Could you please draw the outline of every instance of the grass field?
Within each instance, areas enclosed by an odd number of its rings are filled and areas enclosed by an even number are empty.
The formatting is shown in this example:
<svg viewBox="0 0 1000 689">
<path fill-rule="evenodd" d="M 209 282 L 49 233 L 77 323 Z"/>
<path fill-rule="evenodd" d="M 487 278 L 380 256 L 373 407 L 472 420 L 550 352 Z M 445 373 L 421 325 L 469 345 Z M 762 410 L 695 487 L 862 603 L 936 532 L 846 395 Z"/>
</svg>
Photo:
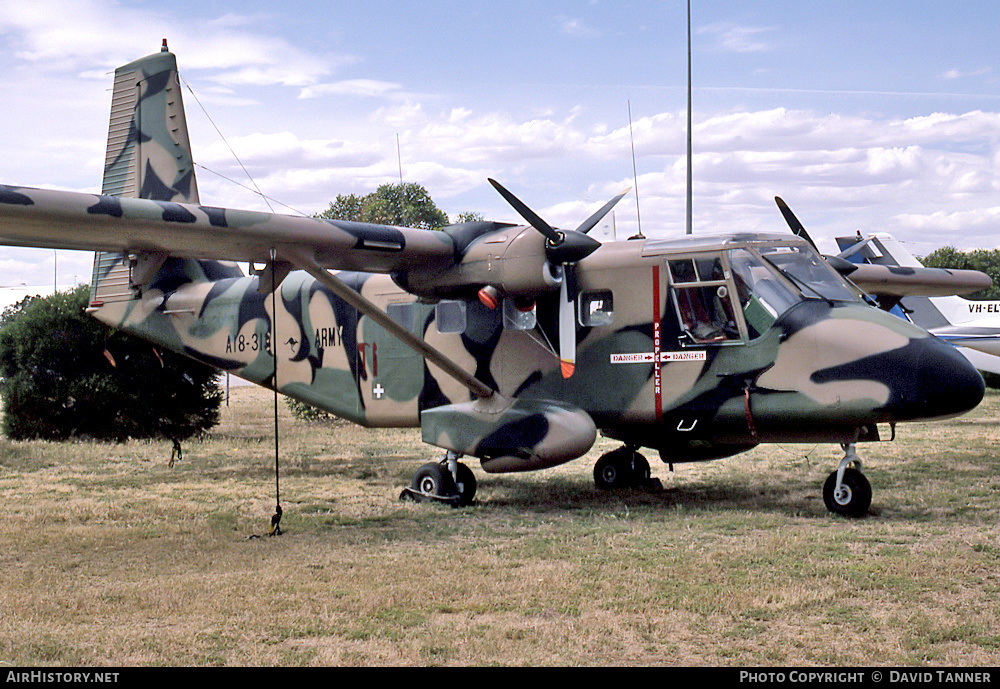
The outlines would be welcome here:
<svg viewBox="0 0 1000 689">
<path fill-rule="evenodd" d="M 1000 665 L 1000 395 L 991 391 L 978 409 L 960 419 L 899 427 L 898 440 L 859 447 L 875 492 L 871 514 L 854 522 L 828 515 L 820 488 L 842 453 L 837 446 L 768 445 L 742 456 L 699 465 L 679 465 L 675 474 L 648 455 L 664 490 L 603 494 L 592 487 L 593 460 L 615 445 L 602 440 L 588 457 L 541 473 L 489 476 L 472 464 L 480 484 L 477 505 L 461 509 L 398 501 L 413 472 L 439 452 L 420 444 L 418 431 L 370 431 L 343 424 L 321 425 L 296 422 L 281 403 L 282 537 L 265 537 L 275 500 L 271 394 L 258 388 L 235 388 L 220 425 L 204 440 L 186 444 L 184 460 L 169 469 L 170 443 L 98 444 L 0 441 L 0 663 L 11 665 L 975 665 Z"/>
</svg>

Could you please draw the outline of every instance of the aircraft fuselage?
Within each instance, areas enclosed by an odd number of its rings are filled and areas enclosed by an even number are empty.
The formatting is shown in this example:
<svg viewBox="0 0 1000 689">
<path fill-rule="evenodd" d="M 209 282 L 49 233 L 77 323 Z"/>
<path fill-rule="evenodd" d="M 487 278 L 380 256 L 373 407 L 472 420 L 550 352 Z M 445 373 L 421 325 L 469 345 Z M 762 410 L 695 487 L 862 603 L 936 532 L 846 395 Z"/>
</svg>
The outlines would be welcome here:
<svg viewBox="0 0 1000 689">
<path fill-rule="evenodd" d="M 384 274 L 338 273 L 338 277 L 508 401 L 561 404 L 588 417 L 602 433 L 632 445 L 655 448 L 667 462 L 709 459 L 744 450 L 760 442 L 854 442 L 878 438 L 877 424 L 954 415 L 975 406 L 984 392 L 981 377 L 952 348 L 914 326 L 862 303 L 795 238 L 745 235 L 672 242 L 632 241 L 607 244 L 576 266 L 577 362 L 575 375 L 563 379 L 552 344 L 557 338 L 555 294 L 540 294 L 529 307 L 509 299 L 493 310 L 477 300 L 420 300 Z M 190 277 L 191 265 L 223 265 L 177 260 L 174 272 L 168 264 L 142 293 L 94 289 L 96 317 L 259 384 L 272 386 L 275 360 L 279 391 L 366 426 L 424 426 L 426 440 L 450 448 L 453 439 L 436 443 L 428 412 L 474 401 L 468 390 L 304 272 L 289 272 L 275 295 L 260 293 L 258 277 Z M 804 277 L 783 273 L 769 262 L 792 258 L 814 274 L 814 285 L 796 283 Z M 526 442 L 512 431 L 511 452 Z M 551 456 L 566 462 L 568 450 Z M 517 464 L 492 463 L 506 471 Z M 528 460 L 522 468 L 539 468 Z"/>
</svg>

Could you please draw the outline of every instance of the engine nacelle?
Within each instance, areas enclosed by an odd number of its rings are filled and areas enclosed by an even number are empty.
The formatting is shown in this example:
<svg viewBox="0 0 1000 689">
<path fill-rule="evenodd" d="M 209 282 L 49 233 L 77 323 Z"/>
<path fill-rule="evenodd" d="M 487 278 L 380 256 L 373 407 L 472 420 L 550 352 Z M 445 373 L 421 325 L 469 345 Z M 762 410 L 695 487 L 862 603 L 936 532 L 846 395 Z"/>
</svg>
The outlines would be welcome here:
<svg viewBox="0 0 1000 689">
<path fill-rule="evenodd" d="M 558 465 L 586 454 L 596 441 L 596 427 L 591 417 L 581 409 L 553 400 L 506 400 L 501 398 L 447 405 L 423 411 L 421 415 L 422 438 L 425 442 L 466 455 L 479 457 L 484 471 L 498 473 L 536 470 Z"/>
</svg>

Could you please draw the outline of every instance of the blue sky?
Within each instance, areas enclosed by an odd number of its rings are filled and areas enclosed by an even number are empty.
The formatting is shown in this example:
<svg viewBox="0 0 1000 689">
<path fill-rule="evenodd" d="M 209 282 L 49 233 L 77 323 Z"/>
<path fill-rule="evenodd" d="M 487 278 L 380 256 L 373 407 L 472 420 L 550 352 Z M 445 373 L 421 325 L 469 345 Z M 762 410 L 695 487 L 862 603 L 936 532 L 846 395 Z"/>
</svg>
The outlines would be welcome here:
<svg viewBox="0 0 1000 689">
<path fill-rule="evenodd" d="M 672 236 L 684 233 L 685 0 L 617 2 L 340 2 L 145 2 L 0 0 L 0 82 L 4 95 L 0 183 L 91 191 L 100 189 L 112 70 L 119 65 L 157 50 L 163 37 L 177 55 L 182 75 L 208 113 L 184 92 L 203 203 L 265 209 L 263 201 L 223 177 L 248 183 L 228 147 L 232 146 L 265 194 L 298 212 L 321 211 L 337 194 L 364 193 L 399 178 L 423 184 L 447 214 L 476 211 L 493 220 L 519 220 L 485 180 L 495 176 L 553 224 L 573 227 L 618 191 L 634 184 L 627 111 L 632 113 L 642 228 L 647 235 Z M 694 231 L 786 231 L 772 197 L 782 195 L 826 252 L 834 249 L 833 237 L 857 231 L 892 231 L 920 255 L 942 246 L 995 248 L 1000 211 L 1000 4 L 993 1 L 910 2 L 781 0 L 695 2 L 692 7 L 694 103 Z M 90 276 L 87 254 L 0 248 L 0 284 L 51 285 L 55 259 L 62 284 Z M 620 235 L 636 229 L 635 193 L 621 203 L 614 214 Z"/>
</svg>

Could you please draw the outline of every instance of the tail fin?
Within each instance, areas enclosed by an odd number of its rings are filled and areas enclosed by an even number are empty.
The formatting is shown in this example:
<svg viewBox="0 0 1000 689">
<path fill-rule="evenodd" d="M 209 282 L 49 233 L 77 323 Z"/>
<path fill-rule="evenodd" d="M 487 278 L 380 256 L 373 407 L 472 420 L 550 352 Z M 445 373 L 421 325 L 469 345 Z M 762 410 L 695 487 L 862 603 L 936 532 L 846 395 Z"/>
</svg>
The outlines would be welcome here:
<svg viewBox="0 0 1000 689">
<path fill-rule="evenodd" d="M 855 237 L 837 237 L 836 241 L 841 252 L 838 256 L 857 263 L 869 263 L 879 265 L 909 267 L 922 267 L 921 263 L 894 237 L 887 233 L 876 233 L 863 238 L 859 234 Z"/>
<path fill-rule="evenodd" d="M 106 195 L 196 204 L 200 202 L 175 56 L 168 50 L 165 38 L 161 51 L 118 68 L 115 75 L 102 193 Z M 149 284 L 157 274 L 169 269 L 172 283 L 201 279 L 242 276 L 242 271 L 234 264 L 211 261 L 183 261 L 156 254 L 142 254 L 130 257 L 115 253 L 99 252 L 95 255 L 94 270 L 91 285 L 91 303 L 96 306 L 131 300 L 135 295 L 134 288 Z"/>
<path fill-rule="evenodd" d="M 161 51 L 116 69 L 102 194 L 188 203 L 200 203 L 175 57 L 168 50 L 165 39 Z"/>
</svg>

